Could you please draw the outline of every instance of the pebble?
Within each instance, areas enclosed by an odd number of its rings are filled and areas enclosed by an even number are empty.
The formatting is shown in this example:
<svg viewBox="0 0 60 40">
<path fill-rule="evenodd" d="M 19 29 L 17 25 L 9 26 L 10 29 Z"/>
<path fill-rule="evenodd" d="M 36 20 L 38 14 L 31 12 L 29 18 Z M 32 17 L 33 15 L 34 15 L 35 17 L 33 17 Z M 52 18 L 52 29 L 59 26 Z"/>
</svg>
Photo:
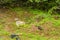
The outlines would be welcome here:
<svg viewBox="0 0 60 40">
<path fill-rule="evenodd" d="M 39 30 L 43 30 L 43 28 L 39 26 L 38 27 Z"/>
<path fill-rule="evenodd" d="M 16 40 L 20 40 L 19 36 L 14 34 L 12 34 L 11 36 L 12 40 L 14 37 Z"/>
<path fill-rule="evenodd" d="M 14 38 L 18 36 L 18 35 L 13 34 L 12 33 L 11 38 Z"/>
</svg>

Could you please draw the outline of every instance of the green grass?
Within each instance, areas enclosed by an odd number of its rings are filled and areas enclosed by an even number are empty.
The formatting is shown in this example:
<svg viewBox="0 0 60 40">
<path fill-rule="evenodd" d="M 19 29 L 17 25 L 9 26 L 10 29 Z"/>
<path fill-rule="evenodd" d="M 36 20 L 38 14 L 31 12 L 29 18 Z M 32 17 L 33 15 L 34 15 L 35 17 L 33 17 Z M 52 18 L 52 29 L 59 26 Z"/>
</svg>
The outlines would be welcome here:
<svg viewBox="0 0 60 40">
<path fill-rule="evenodd" d="M 26 9 L 18 8 L 13 8 L 15 9 L 10 9 L 18 14 L 16 15 L 20 17 L 19 18 L 25 21 L 27 23 L 25 25 L 21 25 L 20 28 L 25 29 L 23 28 L 27 29 L 30 28 L 32 24 L 36 25 L 37 26 L 41 25 L 49 21 L 50 22 L 52 22 L 52 26 L 58 28 L 59 27 L 60 29 L 59 25 L 60 27 L 60 19 L 56 20 L 52 17 L 52 15 L 47 12 L 44 12 L 40 10 L 35 10 L 37 9 L 34 10 L 30 9 L 24 10 Z M 11 25 L 15 27 L 13 29 L 15 30 L 15 34 L 19 34 L 22 33 L 21 39 L 24 40 L 54 40 L 56 39 L 52 37 L 48 38 L 46 36 L 42 36 L 38 34 L 33 34 L 32 32 L 30 33 L 26 33 L 24 29 L 23 31 L 18 29 L 14 21 L 13 23 L 12 21 Z M 2 24 L 0 26 L 0 35 L 10 35 L 10 32 L 5 31 L 4 29 L 4 25 Z M 60 31 L 54 30 L 56 31 L 50 31 L 49 34 L 52 35 L 56 35 L 60 33 Z M 34 14 L 30 16 L 32 17 L 25 17 L 24 15 L 23 15 L 26 10 L 28 12 L 28 14 Z M 41 21 L 37 22 L 36 23 L 36 19 L 40 17 L 45 17 L 42 19 L 38 19 Z M 55 36 L 59 38 L 56 40 L 60 40 L 59 36 Z M 5 21 L 5 17 L 3 20 L 0 20 L 1 22 L 1 24 L 4 19 Z M 9 40 L 16 40 L 14 39 L 10 39 L 9 37 Z M 2 38 L 0 38 L 2 40 L 4 39 Z M 25 15 L 27 16 L 27 14 Z M 21 17 L 21 15 L 22 15 L 22 16 Z M 23 18 L 23 16 L 24 16 L 24 17 Z M 24 20 L 24 18 L 25 18 L 25 19 Z"/>
</svg>

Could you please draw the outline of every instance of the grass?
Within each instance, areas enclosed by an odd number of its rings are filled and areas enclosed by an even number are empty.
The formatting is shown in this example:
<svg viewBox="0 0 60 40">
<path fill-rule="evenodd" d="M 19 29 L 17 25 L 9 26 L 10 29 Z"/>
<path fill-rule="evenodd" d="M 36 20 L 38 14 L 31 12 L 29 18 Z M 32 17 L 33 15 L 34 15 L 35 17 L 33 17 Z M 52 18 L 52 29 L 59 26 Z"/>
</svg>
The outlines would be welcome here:
<svg viewBox="0 0 60 40">
<path fill-rule="evenodd" d="M 14 9 L 10 9 L 18 14 L 16 14 L 19 19 L 24 21 L 27 23 L 25 25 L 20 25 L 20 27 L 19 28 L 16 26 L 15 21 L 11 22 L 11 24 L 8 25 L 12 25 L 12 29 L 15 31 L 13 33 L 12 32 L 10 33 L 10 32 L 8 32 L 7 30 L 4 30 L 5 26 L 4 26 L 5 24 L 3 25 L 2 22 L 8 21 L 7 20 L 5 20 L 5 18 L 4 18 L 2 16 L 3 20 L 0 20 L 1 21 L 1 25 L 0 25 L 0 35 L 3 35 L 4 36 L 4 35 L 8 35 L 8 37 L 7 40 L 15 40 L 15 39 L 11 39 L 9 36 L 12 34 L 19 34 L 20 35 L 21 40 L 60 40 L 60 36 L 57 36 L 60 35 L 60 31 L 58 30 L 58 28 L 60 28 L 59 26 L 60 26 L 60 19 L 57 20 L 52 17 L 52 15 L 47 12 L 44 12 L 40 10 L 37 10 L 35 9 L 35 10 L 32 10 L 32 9 L 27 9 L 26 10 L 21 8 L 14 8 Z M 46 31 L 48 33 L 48 35 L 43 32 L 42 32 L 42 34 L 39 34 L 40 31 L 36 32 L 33 33 L 33 32 L 29 32 L 29 29 L 32 30 L 30 29 L 32 24 L 33 25 L 34 24 L 35 26 L 40 26 L 40 25 L 43 25 L 44 26 L 46 24 L 46 22 L 52 22 L 52 25 L 48 23 L 47 23 L 47 25 L 46 25 L 47 27 L 46 26 L 47 30 Z M 6 40 L 6 39 L 3 38 L 4 37 L 0 38 L 1 40 Z M 51 26 L 51 29 L 48 29 L 48 26 Z M 55 28 L 55 30 L 51 31 L 52 30 L 52 28 Z M 39 21 L 38 22 L 35 21 L 37 20 L 37 17 Z M 43 18 L 40 18 L 40 17 L 43 17 Z M 12 15 L 14 15 L 13 13 Z M 35 35 L 34 33 L 36 33 Z M 43 36 L 41 36 L 43 34 Z M 47 31 L 50 30 L 50 31 Z M 8 27 L 10 27 L 8 26 Z M 48 36 L 48 35 L 50 35 Z M 26 13 L 25 12 L 26 12 Z M 47 26 L 48 25 L 48 26 Z M 57 29 L 56 29 L 57 28 Z M 28 31 L 27 30 L 28 30 Z"/>
</svg>

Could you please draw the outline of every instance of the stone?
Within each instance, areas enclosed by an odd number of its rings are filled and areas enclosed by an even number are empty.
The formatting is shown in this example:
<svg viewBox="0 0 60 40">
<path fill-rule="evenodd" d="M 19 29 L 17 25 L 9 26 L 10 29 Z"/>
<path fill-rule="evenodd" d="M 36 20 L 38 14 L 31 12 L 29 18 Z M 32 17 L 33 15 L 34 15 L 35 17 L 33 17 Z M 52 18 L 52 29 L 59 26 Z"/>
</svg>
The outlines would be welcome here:
<svg viewBox="0 0 60 40">
<path fill-rule="evenodd" d="M 18 35 L 13 34 L 12 33 L 11 38 L 14 38 L 18 36 Z"/>
<path fill-rule="evenodd" d="M 43 28 L 39 26 L 38 27 L 39 30 L 43 30 Z"/>
</svg>

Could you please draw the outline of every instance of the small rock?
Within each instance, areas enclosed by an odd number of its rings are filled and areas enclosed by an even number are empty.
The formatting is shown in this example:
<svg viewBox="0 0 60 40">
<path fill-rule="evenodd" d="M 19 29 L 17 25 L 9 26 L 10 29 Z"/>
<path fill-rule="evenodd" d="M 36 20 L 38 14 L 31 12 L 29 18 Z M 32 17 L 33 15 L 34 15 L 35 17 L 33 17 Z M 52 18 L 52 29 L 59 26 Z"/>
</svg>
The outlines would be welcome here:
<svg viewBox="0 0 60 40">
<path fill-rule="evenodd" d="M 18 38 L 16 38 L 16 40 L 21 40 Z"/>
<path fill-rule="evenodd" d="M 12 40 L 14 38 L 16 38 L 16 40 L 20 40 L 19 36 L 14 34 L 11 35 Z"/>
<path fill-rule="evenodd" d="M 43 30 L 43 28 L 39 26 L 38 27 L 39 30 Z"/>
<path fill-rule="evenodd" d="M 12 33 L 11 38 L 14 38 L 18 36 L 18 35 L 13 34 Z"/>
</svg>

